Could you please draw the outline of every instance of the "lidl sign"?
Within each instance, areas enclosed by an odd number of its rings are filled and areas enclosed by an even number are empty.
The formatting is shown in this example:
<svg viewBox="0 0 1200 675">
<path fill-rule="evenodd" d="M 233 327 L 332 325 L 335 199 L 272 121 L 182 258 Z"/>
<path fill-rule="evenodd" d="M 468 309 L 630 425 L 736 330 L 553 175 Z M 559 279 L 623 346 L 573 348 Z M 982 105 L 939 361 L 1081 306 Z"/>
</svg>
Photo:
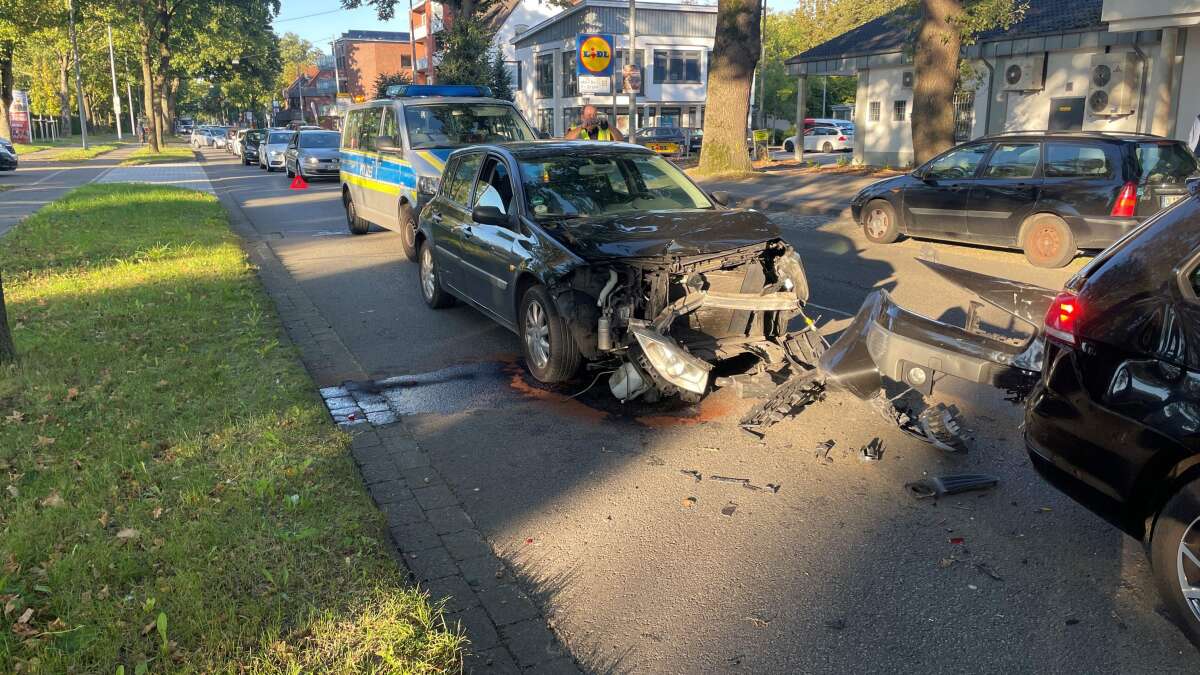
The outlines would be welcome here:
<svg viewBox="0 0 1200 675">
<path fill-rule="evenodd" d="M 602 77 L 607 78 L 612 76 L 614 52 L 613 45 L 613 36 L 609 34 L 579 34 L 577 38 L 577 75 L 581 76 Z"/>
</svg>

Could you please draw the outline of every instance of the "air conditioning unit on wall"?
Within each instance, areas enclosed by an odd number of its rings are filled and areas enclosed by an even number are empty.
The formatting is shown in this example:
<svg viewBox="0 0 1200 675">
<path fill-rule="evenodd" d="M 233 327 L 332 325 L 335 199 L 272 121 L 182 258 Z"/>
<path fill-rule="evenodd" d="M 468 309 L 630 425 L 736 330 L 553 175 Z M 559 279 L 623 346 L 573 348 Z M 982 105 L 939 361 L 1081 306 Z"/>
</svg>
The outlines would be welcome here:
<svg viewBox="0 0 1200 675">
<path fill-rule="evenodd" d="M 1130 114 L 1136 110 L 1136 105 L 1133 99 L 1133 92 L 1137 76 L 1137 70 L 1133 56 L 1127 52 L 1119 54 L 1097 54 L 1093 56 L 1089 77 L 1089 91 L 1086 101 L 1086 108 L 1089 114 L 1099 117 L 1110 117 Z"/>
<path fill-rule="evenodd" d="M 914 87 L 915 77 L 915 71 L 903 71 L 902 74 L 901 87 L 905 89 L 911 89 Z"/>
<path fill-rule="evenodd" d="M 1003 76 L 1003 91 L 1034 91 L 1043 89 L 1043 75 L 1045 63 L 1045 54 L 1010 59 L 1004 67 Z"/>
</svg>

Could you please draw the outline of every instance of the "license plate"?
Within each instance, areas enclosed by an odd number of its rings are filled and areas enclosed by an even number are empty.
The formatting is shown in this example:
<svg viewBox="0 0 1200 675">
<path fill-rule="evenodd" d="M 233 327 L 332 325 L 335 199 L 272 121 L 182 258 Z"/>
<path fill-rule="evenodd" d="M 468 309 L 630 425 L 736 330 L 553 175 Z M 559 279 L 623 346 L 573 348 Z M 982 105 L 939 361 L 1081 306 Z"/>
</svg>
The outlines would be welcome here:
<svg viewBox="0 0 1200 675">
<path fill-rule="evenodd" d="M 673 143 L 653 143 L 648 146 L 655 152 L 667 154 L 674 154 L 678 152 L 678 145 Z"/>
<path fill-rule="evenodd" d="M 1160 207 L 1164 208 L 1173 204 L 1183 198 L 1183 195 L 1160 195 Z"/>
</svg>

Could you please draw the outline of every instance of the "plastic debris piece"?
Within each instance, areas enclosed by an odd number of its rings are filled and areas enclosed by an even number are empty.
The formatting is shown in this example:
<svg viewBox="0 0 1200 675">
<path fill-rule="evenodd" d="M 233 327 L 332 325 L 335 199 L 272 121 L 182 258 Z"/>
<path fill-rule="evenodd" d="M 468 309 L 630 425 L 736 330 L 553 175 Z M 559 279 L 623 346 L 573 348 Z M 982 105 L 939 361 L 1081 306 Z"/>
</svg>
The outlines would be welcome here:
<svg viewBox="0 0 1200 675">
<path fill-rule="evenodd" d="M 702 480 L 702 476 L 700 472 L 693 470 L 680 469 L 680 472 L 685 475 L 692 477 L 696 481 L 698 482 Z"/>
<path fill-rule="evenodd" d="M 731 502 L 721 509 L 720 513 L 725 516 L 733 516 L 736 510 L 737 506 L 735 503 Z"/>
<path fill-rule="evenodd" d="M 941 402 L 924 410 L 919 416 L 919 424 L 927 440 L 936 447 L 946 452 L 966 452 L 968 448 L 966 441 L 962 434 L 962 426 L 959 410 L 953 405 L 947 406 Z"/>
<path fill-rule="evenodd" d="M 697 497 L 686 497 L 681 501 L 681 506 L 685 508 L 692 508 L 696 505 L 697 501 Z"/>
<path fill-rule="evenodd" d="M 714 475 L 710 475 L 709 480 L 721 482 L 739 483 L 746 484 L 750 483 L 749 478 L 742 478 Z"/>
<path fill-rule="evenodd" d="M 833 439 L 829 439 L 816 446 L 813 450 L 815 458 L 826 464 L 833 463 L 833 459 L 830 455 L 830 452 L 835 445 L 835 441 Z"/>
<path fill-rule="evenodd" d="M 975 568 L 982 573 L 997 581 L 1003 581 L 1003 578 L 992 568 L 988 564 L 980 562 L 981 563 L 975 563 Z"/>
<path fill-rule="evenodd" d="M 885 449 L 883 442 L 880 438 L 876 437 L 860 449 L 859 454 L 860 461 L 871 462 L 879 461 L 882 459 Z"/>
<path fill-rule="evenodd" d="M 781 485 L 779 484 L 767 483 L 766 486 L 773 494 L 779 492 Z"/>
<path fill-rule="evenodd" d="M 965 539 L 962 537 L 952 537 L 949 539 L 949 543 L 955 545 L 961 545 L 965 543 Z"/>
<path fill-rule="evenodd" d="M 936 499 L 948 495 L 952 495 L 970 491 L 985 490 L 995 487 L 999 481 L 997 477 L 984 474 L 955 474 L 937 477 L 933 477 L 911 482 L 905 484 L 906 491 L 913 497 L 919 499 L 924 499 L 932 497 Z"/>
</svg>

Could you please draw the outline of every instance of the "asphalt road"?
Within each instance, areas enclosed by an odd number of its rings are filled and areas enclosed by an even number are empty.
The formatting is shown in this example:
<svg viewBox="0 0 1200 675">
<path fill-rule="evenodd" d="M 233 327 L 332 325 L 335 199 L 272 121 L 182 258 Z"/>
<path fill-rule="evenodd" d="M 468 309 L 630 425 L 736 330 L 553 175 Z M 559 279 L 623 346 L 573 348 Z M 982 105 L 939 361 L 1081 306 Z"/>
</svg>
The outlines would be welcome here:
<svg viewBox="0 0 1200 675">
<path fill-rule="evenodd" d="M 855 399 L 838 394 L 775 427 L 763 443 L 750 442 L 733 424 L 749 403 L 720 392 L 694 408 L 619 408 L 597 389 L 570 400 L 587 382 L 549 391 L 532 386 L 518 364 L 516 338 L 469 308 L 429 311 L 418 296 L 415 266 L 403 260 L 397 235 L 382 230 L 359 238 L 347 234 L 336 182 L 291 192 L 285 177 L 238 164 L 211 150 L 206 167 L 216 189 L 232 197 L 372 377 L 423 374 L 453 366 L 466 368 L 472 393 L 460 406 L 408 418 L 419 439 L 494 548 L 517 568 L 573 654 L 587 671 L 650 672 L 1195 672 L 1196 652 L 1162 613 L 1140 544 L 1129 540 L 1042 482 L 1031 470 L 1019 438 L 1020 411 L 993 391 L 949 383 L 933 399 L 958 405 L 976 438 L 970 454 L 950 457 L 893 429 Z M 910 241 L 884 247 L 868 245 L 849 223 L 789 214 L 776 217 L 807 263 L 813 299 L 827 331 L 838 330 L 872 288 L 888 288 L 901 303 L 931 316 L 961 318 L 966 296 L 915 262 L 920 257 L 1057 287 L 1070 271 L 1034 271 L 1019 254 Z M 990 472 L 1002 480 L 996 490 L 926 504 L 907 497 L 902 484 L 931 473 Z M 777 494 L 707 479 L 713 474 L 781 485 Z M 876 437 L 885 444 L 882 462 L 862 463 L 856 450 Z M 815 458 L 812 448 L 825 439 L 835 440 L 831 464 Z M 698 483 L 680 470 L 698 470 L 706 479 Z"/>
</svg>

